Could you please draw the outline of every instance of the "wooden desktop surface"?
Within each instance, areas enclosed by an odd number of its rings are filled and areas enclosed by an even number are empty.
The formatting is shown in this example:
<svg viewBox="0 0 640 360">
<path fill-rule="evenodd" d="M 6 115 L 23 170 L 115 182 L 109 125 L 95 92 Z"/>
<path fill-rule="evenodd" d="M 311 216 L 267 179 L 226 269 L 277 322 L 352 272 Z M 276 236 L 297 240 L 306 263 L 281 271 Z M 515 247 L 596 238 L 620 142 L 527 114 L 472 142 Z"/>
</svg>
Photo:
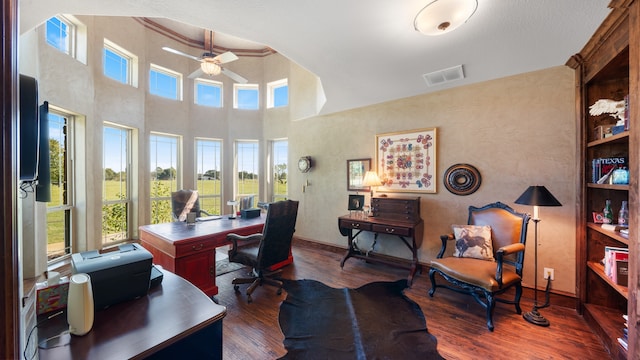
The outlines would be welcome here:
<svg viewBox="0 0 640 360">
<path fill-rule="evenodd" d="M 249 235 L 262 232 L 266 218 L 266 214 L 261 214 L 261 216 L 249 219 L 243 219 L 238 216 L 235 220 L 224 216 L 220 219 L 200 222 L 193 224 L 188 224 L 184 222 L 174 222 L 140 226 L 139 231 L 141 244 L 152 254 L 154 263 L 186 279 L 210 296 L 218 294 L 218 288 L 215 283 L 215 248 L 229 244 L 226 238 L 228 233 L 235 233 L 241 235 Z"/>
<path fill-rule="evenodd" d="M 212 337 L 206 345 L 214 355 L 221 354 L 222 338 L 222 320 L 226 314 L 226 307 L 215 304 L 212 300 L 190 283 L 163 269 L 163 282 L 150 290 L 147 296 L 113 305 L 106 309 L 95 312 L 94 323 L 91 331 L 83 336 L 72 335 L 69 344 L 49 349 L 39 349 L 39 359 L 142 359 L 153 355 L 162 350 L 170 350 L 171 346 L 190 337 L 199 332 L 212 330 L 219 327 L 220 344 L 214 344 L 217 340 Z M 40 324 L 38 331 L 39 343 L 68 329 L 66 312 Z"/>
</svg>

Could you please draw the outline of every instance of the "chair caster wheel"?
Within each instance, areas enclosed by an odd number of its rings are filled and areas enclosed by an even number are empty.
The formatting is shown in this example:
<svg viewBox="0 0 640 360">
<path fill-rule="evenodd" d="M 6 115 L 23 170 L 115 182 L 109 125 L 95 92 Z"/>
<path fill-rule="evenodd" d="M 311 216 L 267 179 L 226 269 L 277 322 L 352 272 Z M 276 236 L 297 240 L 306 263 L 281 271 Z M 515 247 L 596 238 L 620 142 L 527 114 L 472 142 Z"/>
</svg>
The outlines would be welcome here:
<svg viewBox="0 0 640 360">
<path fill-rule="evenodd" d="M 249 304 L 252 303 L 252 297 L 249 295 L 248 294 L 247 301 Z"/>
<path fill-rule="evenodd" d="M 281 295 L 282 293 L 282 288 L 279 288 L 277 291 L 277 295 Z"/>
<path fill-rule="evenodd" d="M 234 285 L 234 291 L 238 292 L 239 290 L 239 286 L 238 285 Z"/>
</svg>

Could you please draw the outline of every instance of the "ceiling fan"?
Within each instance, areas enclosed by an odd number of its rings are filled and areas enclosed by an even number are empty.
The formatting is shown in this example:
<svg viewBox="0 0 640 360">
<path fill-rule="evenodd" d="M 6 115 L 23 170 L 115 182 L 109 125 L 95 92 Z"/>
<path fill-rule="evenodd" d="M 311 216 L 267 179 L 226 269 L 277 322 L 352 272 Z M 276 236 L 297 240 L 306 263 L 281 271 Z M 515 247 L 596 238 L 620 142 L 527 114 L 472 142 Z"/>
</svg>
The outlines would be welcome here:
<svg viewBox="0 0 640 360">
<path fill-rule="evenodd" d="M 163 47 L 162 49 L 169 52 L 192 59 L 201 63 L 198 69 L 188 76 L 190 78 L 196 78 L 205 75 L 214 76 L 222 73 L 236 82 L 244 84 L 248 82 L 248 80 L 226 68 L 225 68 L 220 65 L 237 60 L 238 58 L 235 54 L 229 51 L 216 55 L 213 52 L 213 31 L 209 31 L 209 51 L 204 53 L 200 58 L 168 47 Z"/>
</svg>

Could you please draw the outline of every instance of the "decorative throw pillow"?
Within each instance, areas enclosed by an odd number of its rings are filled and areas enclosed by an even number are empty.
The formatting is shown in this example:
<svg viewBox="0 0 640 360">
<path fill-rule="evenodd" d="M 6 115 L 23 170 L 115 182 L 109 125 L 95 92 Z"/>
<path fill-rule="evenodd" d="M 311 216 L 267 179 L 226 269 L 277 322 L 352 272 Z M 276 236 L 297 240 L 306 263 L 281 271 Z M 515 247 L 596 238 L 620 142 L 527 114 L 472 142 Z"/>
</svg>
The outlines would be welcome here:
<svg viewBox="0 0 640 360">
<path fill-rule="evenodd" d="M 487 225 L 482 226 L 470 225 L 452 225 L 456 242 L 456 247 L 453 256 L 456 257 L 465 257 L 491 261 L 495 261 L 493 254 L 491 235 L 491 227 Z"/>
</svg>

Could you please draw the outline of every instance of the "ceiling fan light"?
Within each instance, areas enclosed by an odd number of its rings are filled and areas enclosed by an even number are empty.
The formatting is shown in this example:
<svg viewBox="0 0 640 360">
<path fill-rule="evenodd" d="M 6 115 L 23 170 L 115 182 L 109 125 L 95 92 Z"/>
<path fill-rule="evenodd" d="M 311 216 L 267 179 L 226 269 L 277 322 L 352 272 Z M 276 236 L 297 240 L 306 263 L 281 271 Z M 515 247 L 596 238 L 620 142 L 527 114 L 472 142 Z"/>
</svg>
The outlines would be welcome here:
<svg viewBox="0 0 640 360">
<path fill-rule="evenodd" d="M 211 76 L 219 75 L 221 72 L 221 67 L 215 63 L 206 61 L 201 62 L 201 68 L 204 73 Z"/>
<path fill-rule="evenodd" d="M 466 22 L 475 12 L 477 8 L 477 0 L 434 0 L 425 6 L 416 16 L 414 20 L 414 28 L 418 31 L 426 35 L 434 36 L 444 34 L 454 30 Z"/>
</svg>

